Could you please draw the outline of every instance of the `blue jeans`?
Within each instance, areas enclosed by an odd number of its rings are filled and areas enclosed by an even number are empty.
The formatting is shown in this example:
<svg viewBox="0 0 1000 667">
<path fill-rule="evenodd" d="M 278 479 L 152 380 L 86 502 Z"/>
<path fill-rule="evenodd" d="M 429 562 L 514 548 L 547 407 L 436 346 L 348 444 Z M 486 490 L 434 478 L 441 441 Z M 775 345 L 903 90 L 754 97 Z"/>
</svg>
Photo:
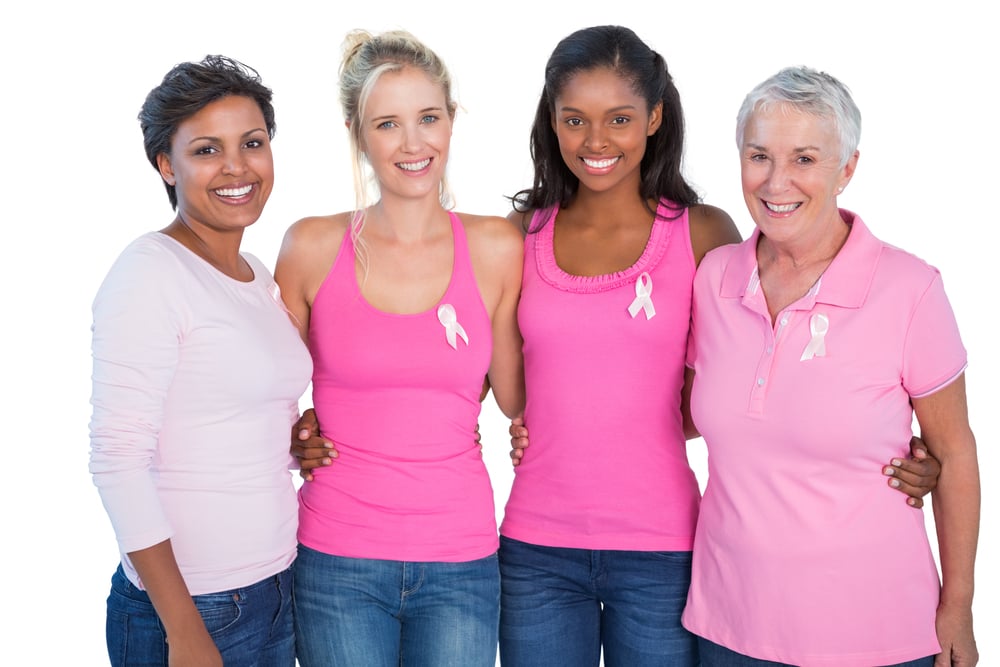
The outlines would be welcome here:
<svg viewBox="0 0 1000 667">
<path fill-rule="evenodd" d="M 295 667 L 295 655 L 292 610 L 292 567 L 250 586 L 192 597 L 227 667 Z M 106 637 L 111 667 L 166 667 L 168 663 L 168 649 L 165 630 L 146 592 L 139 589 L 129 582 L 120 565 L 112 578 L 111 590 L 107 602 Z"/>
<path fill-rule="evenodd" d="M 500 536 L 501 591 L 500 656 L 503 667 L 597 667 L 603 649 L 605 667 L 693 666 L 698 664 L 696 638 L 681 626 L 680 617 L 685 605 L 691 572 L 691 552 L 655 552 L 578 549 L 538 546 Z"/>
<path fill-rule="evenodd" d="M 301 667 L 421 667 L 495 667 L 499 608 L 499 574 L 496 555 L 468 562 L 410 562 L 339 557 L 322 553 L 300 544 L 296 567 L 294 599 L 298 657 Z"/>
<path fill-rule="evenodd" d="M 794 667 L 788 664 L 758 659 L 743 655 L 701 637 L 697 638 L 703 667 Z M 886 667 L 933 667 L 934 661 L 934 656 L 926 657 Z"/>
</svg>

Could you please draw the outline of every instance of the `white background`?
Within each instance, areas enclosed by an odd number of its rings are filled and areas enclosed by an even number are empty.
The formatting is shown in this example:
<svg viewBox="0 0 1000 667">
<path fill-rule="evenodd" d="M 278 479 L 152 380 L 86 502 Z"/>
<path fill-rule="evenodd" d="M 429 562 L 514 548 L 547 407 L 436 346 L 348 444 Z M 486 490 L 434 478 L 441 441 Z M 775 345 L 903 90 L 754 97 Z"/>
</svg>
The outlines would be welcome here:
<svg viewBox="0 0 1000 667">
<path fill-rule="evenodd" d="M 746 237 L 753 227 L 742 202 L 733 133 L 735 113 L 746 91 L 784 65 L 804 64 L 829 71 L 850 86 L 864 116 L 859 169 L 840 204 L 859 212 L 877 235 L 924 258 L 941 269 L 969 352 L 968 393 L 986 481 L 975 612 L 983 666 L 1000 662 L 997 562 L 996 425 L 991 378 L 998 374 L 995 277 L 997 237 L 996 24 L 981 2 L 698 2 L 401 2 L 229 2 L 116 3 L 21 2 L 5 10 L 0 29 L 0 120 L 2 124 L 0 268 L 4 293 L 1 401 L 4 461 L 1 488 L 5 571 L 0 665 L 104 665 L 103 604 L 117 556 L 113 535 L 87 471 L 90 376 L 90 302 L 112 260 L 132 238 L 167 224 L 172 216 L 160 180 L 144 157 L 136 114 L 145 95 L 172 65 L 213 53 L 227 54 L 256 67 L 275 92 L 278 132 L 274 143 L 277 184 L 263 216 L 248 232 L 243 246 L 272 266 L 284 228 L 302 216 L 347 210 L 353 203 L 346 136 L 335 94 L 342 36 L 350 28 L 406 28 L 437 50 L 452 69 L 460 106 L 449 171 L 460 211 L 506 214 L 506 196 L 530 184 L 528 133 L 547 56 L 558 40 L 580 26 L 610 23 L 628 25 L 665 56 L 681 92 L 687 119 L 686 173 L 708 202 L 728 210 Z M 505 423 L 489 398 L 481 421 L 500 516 L 511 481 Z M 692 465 L 704 483 L 704 450 L 699 440 L 691 444 Z"/>
</svg>

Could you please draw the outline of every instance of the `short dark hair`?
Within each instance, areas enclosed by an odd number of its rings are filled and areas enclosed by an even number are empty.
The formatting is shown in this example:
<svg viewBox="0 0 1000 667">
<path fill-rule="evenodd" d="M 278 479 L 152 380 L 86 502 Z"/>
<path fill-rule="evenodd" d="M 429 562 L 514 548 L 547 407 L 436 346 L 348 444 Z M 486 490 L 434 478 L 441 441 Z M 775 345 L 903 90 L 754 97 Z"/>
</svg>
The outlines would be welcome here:
<svg viewBox="0 0 1000 667">
<path fill-rule="evenodd" d="M 256 70 L 236 60 L 220 55 L 208 55 L 199 62 L 188 62 L 176 65 L 165 75 L 161 83 L 149 92 L 138 115 L 148 160 L 158 171 L 157 158 L 159 154 L 170 154 L 171 142 L 179 125 L 213 102 L 229 96 L 242 96 L 254 100 L 262 112 L 269 137 L 273 138 L 275 131 L 274 110 L 271 101 L 273 92 L 263 84 Z M 171 205 L 176 210 L 177 200 L 175 187 L 164 182 Z"/>
<path fill-rule="evenodd" d="M 555 100 L 572 77 L 581 72 L 607 67 L 630 83 L 634 91 L 645 99 L 650 110 L 662 101 L 662 121 L 656 133 L 647 139 L 646 150 L 640 165 L 640 194 L 644 200 L 666 198 L 682 209 L 700 202 L 700 198 L 680 173 L 683 153 L 684 123 L 679 93 L 661 55 L 655 52 L 630 29 L 622 26 L 595 26 L 576 31 L 558 42 L 546 65 L 544 86 L 538 105 L 530 136 L 530 149 L 535 171 L 533 186 L 517 193 L 511 198 L 516 210 L 527 210 L 568 204 L 576 193 L 580 182 L 564 163 L 552 124 Z"/>
</svg>

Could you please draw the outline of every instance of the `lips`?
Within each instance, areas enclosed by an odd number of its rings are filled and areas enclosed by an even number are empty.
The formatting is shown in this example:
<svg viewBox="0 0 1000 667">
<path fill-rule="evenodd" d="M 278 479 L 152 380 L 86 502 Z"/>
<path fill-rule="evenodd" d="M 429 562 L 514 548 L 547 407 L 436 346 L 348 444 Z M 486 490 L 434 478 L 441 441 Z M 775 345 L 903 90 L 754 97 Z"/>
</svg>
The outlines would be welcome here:
<svg viewBox="0 0 1000 667">
<path fill-rule="evenodd" d="M 801 206 L 801 202 L 785 204 L 778 204 L 764 200 L 762 200 L 767 209 L 775 213 L 789 213 Z"/>
<path fill-rule="evenodd" d="M 244 185 L 225 188 L 219 188 L 214 190 L 215 194 L 221 197 L 238 199 L 250 194 L 254 186 L 251 184 Z"/>
<path fill-rule="evenodd" d="M 405 171 L 414 172 L 420 171 L 429 166 L 431 159 L 426 157 L 425 159 L 413 162 L 399 162 L 395 165 Z"/>
<path fill-rule="evenodd" d="M 586 166 L 592 169 L 606 169 L 612 166 L 620 160 L 620 155 L 612 158 L 603 158 L 599 159 L 587 158 L 581 158 Z"/>
</svg>

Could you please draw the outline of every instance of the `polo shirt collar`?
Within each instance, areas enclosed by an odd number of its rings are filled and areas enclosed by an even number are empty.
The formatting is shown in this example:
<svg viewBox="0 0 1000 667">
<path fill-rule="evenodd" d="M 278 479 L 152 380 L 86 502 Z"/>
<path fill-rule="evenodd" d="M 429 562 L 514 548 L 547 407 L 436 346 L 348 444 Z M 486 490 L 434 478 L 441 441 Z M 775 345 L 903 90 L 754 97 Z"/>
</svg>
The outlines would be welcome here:
<svg viewBox="0 0 1000 667">
<path fill-rule="evenodd" d="M 843 307 L 856 308 L 862 306 L 868 294 L 883 245 L 878 239 L 874 237 L 858 215 L 846 209 L 840 209 L 840 216 L 852 227 L 847 240 L 820 279 L 819 284 L 810 291 L 814 296 L 815 301 Z M 741 298 L 759 289 L 757 270 L 756 249 L 761 231 L 757 227 L 750 238 L 742 244 L 727 262 L 721 284 L 720 295 L 725 298 Z"/>
</svg>

